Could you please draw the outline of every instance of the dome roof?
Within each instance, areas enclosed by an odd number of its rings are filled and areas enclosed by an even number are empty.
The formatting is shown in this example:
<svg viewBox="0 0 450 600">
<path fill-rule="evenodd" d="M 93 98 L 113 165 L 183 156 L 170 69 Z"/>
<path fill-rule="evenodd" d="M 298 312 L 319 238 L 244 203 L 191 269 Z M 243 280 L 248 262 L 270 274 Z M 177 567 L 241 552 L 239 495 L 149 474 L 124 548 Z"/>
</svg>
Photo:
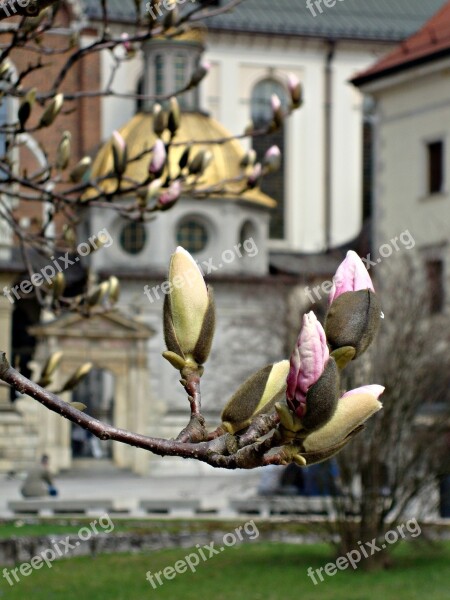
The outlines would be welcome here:
<svg viewBox="0 0 450 600">
<path fill-rule="evenodd" d="M 192 143 L 192 157 L 200 150 L 206 148 L 212 152 L 213 158 L 198 183 L 202 188 L 216 185 L 223 180 L 232 180 L 241 174 L 239 164 L 245 152 L 237 140 L 231 140 L 221 144 L 207 143 L 218 139 L 229 138 L 231 135 L 222 125 L 212 118 L 200 113 L 188 113 L 182 113 L 180 126 L 172 142 L 179 145 L 171 147 L 169 168 L 171 173 L 176 176 L 180 157 L 188 144 L 194 139 L 204 143 Z M 138 113 L 123 127 L 119 131 L 127 143 L 129 159 L 151 149 L 156 139 L 153 129 L 153 115 L 149 113 Z M 92 177 L 107 177 L 97 187 L 108 193 L 115 192 L 117 180 L 113 174 L 113 156 L 110 139 L 100 150 L 93 164 Z M 256 188 L 239 194 L 243 181 L 227 183 L 227 192 L 214 195 L 227 200 L 238 200 L 273 208 L 277 202 Z M 151 156 L 147 154 L 141 158 L 128 164 L 122 183 L 122 195 L 126 194 L 126 177 L 138 181 L 145 181 L 148 176 L 148 166 Z"/>
</svg>

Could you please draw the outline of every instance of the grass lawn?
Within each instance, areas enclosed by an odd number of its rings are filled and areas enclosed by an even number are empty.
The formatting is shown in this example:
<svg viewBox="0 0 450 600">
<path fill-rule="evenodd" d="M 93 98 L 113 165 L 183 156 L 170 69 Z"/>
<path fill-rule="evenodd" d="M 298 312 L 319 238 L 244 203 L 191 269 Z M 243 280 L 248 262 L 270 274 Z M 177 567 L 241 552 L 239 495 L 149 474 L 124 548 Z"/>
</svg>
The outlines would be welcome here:
<svg viewBox="0 0 450 600">
<path fill-rule="evenodd" d="M 450 543 L 433 546 L 425 545 L 418 541 L 396 545 L 394 552 L 395 567 L 387 571 L 366 574 L 362 569 L 341 571 L 332 577 L 324 576 L 325 581 L 315 586 L 305 572 L 310 565 L 314 569 L 322 567 L 331 560 L 330 549 L 327 545 L 296 545 L 249 542 L 241 546 L 228 548 L 222 553 L 199 565 L 196 573 L 177 574 L 172 581 L 163 580 L 165 584 L 155 590 L 145 578 L 146 571 L 158 572 L 184 558 L 190 551 L 185 549 L 168 550 L 136 555 L 104 555 L 93 558 L 85 557 L 57 561 L 50 570 L 46 566 L 33 572 L 11 588 L 4 578 L 0 578 L 0 598 L 15 600 L 77 600 L 84 598 L 91 600 L 140 600 L 150 598 L 165 600 L 292 600 L 374 600 L 448 600 L 450 587 Z"/>
<path fill-rule="evenodd" d="M 173 533 L 187 532 L 194 533 L 205 533 L 222 530 L 226 533 L 245 523 L 249 519 L 234 520 L 224 520 L 207 519 L 203 520 L 191 519 L 186 520 L 180 519 L 160 519 L 156 518 L 136 519 L 117 519 L 112 515 L 115 533 L 128 532 L 143 534 L 158 533 L 156 532 Z M 0 539 L 15 537 L 61 535 L 76 534 L 81 526 L 88 526 L 93 518 L 55 518 L 41 519 L 37 517 L 19 517 L 14 520 L 0 522 Z M 274 523 L 270 521 L 258 521 L 258 528 L 261 533 L 271 532 L 275 529 L 289 534 L 308 534 L 312 532 L 311 524 L 287 520 Z M 325 534 L 327 530 L 326 526 L 315 522 L 313 532 L 319 534 L 321 529 Z"/>
</svg>

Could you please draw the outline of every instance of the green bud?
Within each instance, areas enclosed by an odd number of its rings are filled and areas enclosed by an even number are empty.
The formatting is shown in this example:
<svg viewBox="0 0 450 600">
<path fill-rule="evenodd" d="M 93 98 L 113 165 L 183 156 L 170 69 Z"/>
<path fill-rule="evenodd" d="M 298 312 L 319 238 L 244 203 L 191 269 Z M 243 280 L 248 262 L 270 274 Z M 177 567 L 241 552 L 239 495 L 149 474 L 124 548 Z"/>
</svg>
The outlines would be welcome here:
<svg viewBox="0 0 450 600">
<path fill-rule="evenodd" d="M 44 111 L 42 115 L 39 123 L 40 127 L 47 127 L 51 125 L 61 110 L 63 105 L 64 100 L 64 96 L 62 93 L 58 93 L 51 101 L 47 107 Z"/>
<path fill-rule="evenodd" d="M 202 364 L 206 361 L 211 347 L 215 323 L 215 316 L 214 305 L 211 293 L 208 289 L 198 266 L 190 254 L 179 246 L 171 258 L 169 273 L 170 293 L 165 297 L 164 310 L 164 332 L 167 349 L 186 359 L 192 359 L 198 364 Z"/>
<path fill-rule="evenodd" d="M 86 156 L 81 159 L 73 169 L 70 174 L 70 180 L 74 183 L 79 183 L 90 170 L 91 169 L 92 161 L 90 157 Z"/>
<path fill-rule="evenodd" d="M 180 107 L 178 101 L 176 97 L 171 97 L 169 103 L 170 101 L 170 106 L 168 120 L 168 128 L 173 137 L 176 133 L 180 125 L 181 116 Z"/>
<path fill-rule="evenodd" d="M 233 434 L 247 427 L 255 417 L 271 412 L 274 408 L 276 403 L 281 401 L 285 398 L 286 388 L 286 380 L 289 370 L 289 361 L 285 360 L 265 367 L 254 374 L 244 382 L 231 398 L 223 409 L 221 418 L 226 429 Z"/>
<path fill-rule="evenodd" d="M 155 134 L 159 137 L 163 134 L 167 126 L 167 120 L 166 115 L 161 105 L 157 103 L 153 108 L 153 129 Z"/>
<path fill-rule="evenodd" d="M 355 349 L 354 359 L 365 352 L 374 339 L 379 327 L 381 315 L 381 307 L 377 295 L 370 289 L 355 291 L 344 292 L 332 302 L 326 318 L 325 329 L 327 339 L 332 351 L 345 347 L 351 347 Z"/>
</svg>

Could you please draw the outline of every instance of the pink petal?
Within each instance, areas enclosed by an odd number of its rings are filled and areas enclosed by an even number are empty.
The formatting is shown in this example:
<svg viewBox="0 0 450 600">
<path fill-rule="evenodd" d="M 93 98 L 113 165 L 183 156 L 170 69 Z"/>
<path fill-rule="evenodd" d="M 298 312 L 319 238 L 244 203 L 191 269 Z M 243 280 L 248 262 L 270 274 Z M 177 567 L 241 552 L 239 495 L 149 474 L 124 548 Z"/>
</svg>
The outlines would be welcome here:
<svg viewBox="0 0 450 600">
<path fill-rule="evenodd" d="M 333 279 L 333 286 L 329 296 L 329 305 L 342 294 L 349 291 L 356 291 L 368 289 L 374 292 L 374 287 L 372 281 L 368 272 L 359 256 L 353 251 L 348 251 L 345 259 L 339 266 Z"/>
</svg>

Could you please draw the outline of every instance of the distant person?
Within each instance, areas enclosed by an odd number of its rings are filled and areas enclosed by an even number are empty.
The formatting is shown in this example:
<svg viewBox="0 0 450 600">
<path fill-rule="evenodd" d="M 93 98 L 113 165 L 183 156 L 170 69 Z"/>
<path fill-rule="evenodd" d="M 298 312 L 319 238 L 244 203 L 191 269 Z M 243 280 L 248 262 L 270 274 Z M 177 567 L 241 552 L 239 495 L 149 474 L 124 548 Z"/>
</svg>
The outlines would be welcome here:
<svg viewBox="0 0 450 600">
<path fill-rule="evenodd" d="M 44 454 L 41 459 L 40 465 L 31 470 L 27 475 L 26 479 L 21 489 L 22 495 L 26 498 L 33 498 L 49 496 L 57 496 L 58 492 L 53 483 L 49 469 L 49 456 Z"/>
</svg>

